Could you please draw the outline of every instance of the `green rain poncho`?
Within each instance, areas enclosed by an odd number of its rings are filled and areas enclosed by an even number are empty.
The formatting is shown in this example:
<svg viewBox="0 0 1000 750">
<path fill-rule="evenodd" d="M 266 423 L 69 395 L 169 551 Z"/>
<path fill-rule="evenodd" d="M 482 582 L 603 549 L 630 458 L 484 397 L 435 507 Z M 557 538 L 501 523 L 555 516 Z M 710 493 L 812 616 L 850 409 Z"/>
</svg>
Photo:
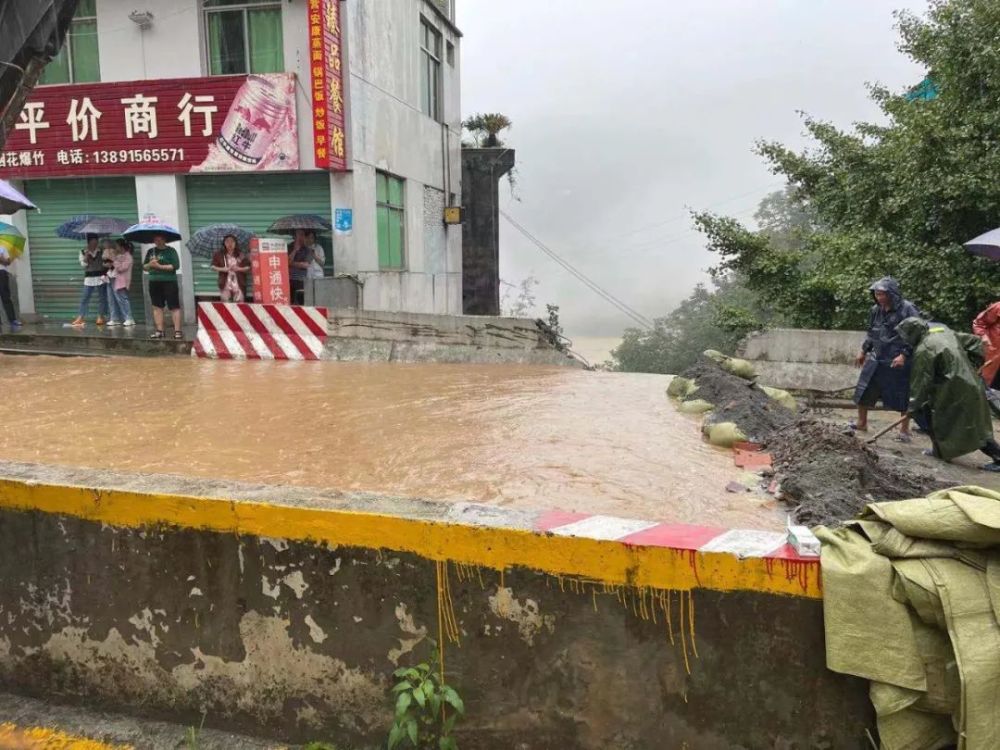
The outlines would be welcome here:
<svg viewBox="0 0 1000 750">
<path fill-rule="evenodd" d="M 913 348 L 909 408 L 909 413 L 916 413 L 926 409 L 930 414 L 933 439 L 940 458 L 947 460 L 978 450 L 992 437 L 992 423 L 983 385 L 969 359 L 969 355 L 977 351 L 970 334 L 958 334 L 938 323 L 930 324 L 920 318 L 910 317 L 901 322 L 897 329 L 901 337 Z"/>
</svg>

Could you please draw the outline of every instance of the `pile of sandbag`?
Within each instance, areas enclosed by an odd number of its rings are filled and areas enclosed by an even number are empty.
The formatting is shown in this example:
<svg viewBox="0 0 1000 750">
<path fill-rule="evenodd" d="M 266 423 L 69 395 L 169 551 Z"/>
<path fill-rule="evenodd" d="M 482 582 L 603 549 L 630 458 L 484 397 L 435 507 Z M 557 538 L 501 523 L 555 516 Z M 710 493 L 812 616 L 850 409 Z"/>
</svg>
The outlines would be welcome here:
<svg viewBox="0 0 1000 750">
<path fill-rule="evenodd" d="M 788 421 L 799 408 L 794 398 L 787 391 L 755 385 L 756 373 L 750 361 L 728 356 L 714 350 L 707 350 L 700 361 L 680 375 L 674 377 L 668 387 L 667 392 L 682 413 L 703 415 L 702 431 L 713 445 L 729 447 L 740 441 L 763 441 L 770 432 Z"/>
</svg>

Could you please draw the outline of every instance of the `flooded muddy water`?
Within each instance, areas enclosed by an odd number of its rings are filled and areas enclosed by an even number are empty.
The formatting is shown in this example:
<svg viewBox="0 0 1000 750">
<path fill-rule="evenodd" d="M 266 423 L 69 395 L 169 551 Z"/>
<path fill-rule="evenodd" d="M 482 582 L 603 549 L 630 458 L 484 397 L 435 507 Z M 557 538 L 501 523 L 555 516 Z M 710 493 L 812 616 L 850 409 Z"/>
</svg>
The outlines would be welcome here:
<svg viewBox="0 0 1000 750">
<path fill-rule="evenodd" d="M 701 442 L 698 420 L 679 414 L 665 397 L 665 376 L 600 373 L 541 367 L 324 363 L 248 363 L 174 359 L 72 359 L 0 356 L 0 369 L 5 387 L 0 454 L 9 460 L 386 493 L 440 500 L 467 500 L 517 508 L 549 508 L 668 521 L 759 528 L 781 528 L 781 514 L 750 493 L 728 494 L 723 487 L 738 476 L 730 455 Z"/>
</svg>

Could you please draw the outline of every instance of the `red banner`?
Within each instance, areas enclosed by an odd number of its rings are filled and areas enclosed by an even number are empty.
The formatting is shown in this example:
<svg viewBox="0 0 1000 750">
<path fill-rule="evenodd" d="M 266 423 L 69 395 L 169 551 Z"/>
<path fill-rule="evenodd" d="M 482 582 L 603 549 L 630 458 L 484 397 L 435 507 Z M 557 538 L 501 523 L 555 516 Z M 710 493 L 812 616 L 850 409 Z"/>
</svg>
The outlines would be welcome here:
<svg viewBox="0 0 1000 750">
<path fill-rule="evenodd" d="M 265 238 L 251 238 L 251 267 L 254 298 L 255 302 L 266 304 L 290 304 L 290 284 L 289 261 L 285 239 Z"/>
<path fill-rule="evenodd" d="M 325 168 L 335 171 L 347 170 L 346 147 L 344 82 L 342 60 L 342 29 L 339 0 L 309 0 L 309 20 L 313 130 L 314 134 L 314 153 L 317 167 Z"/>
<path fill-rule="evenodd" d="M 300 168 L 296 134 L 295 79 L 291 73 L 49 86 L 36 87 L 19 116 L 0 155 L 0 177 L 38 177 L 123 174 L 295 170 Z"/>
</svg>

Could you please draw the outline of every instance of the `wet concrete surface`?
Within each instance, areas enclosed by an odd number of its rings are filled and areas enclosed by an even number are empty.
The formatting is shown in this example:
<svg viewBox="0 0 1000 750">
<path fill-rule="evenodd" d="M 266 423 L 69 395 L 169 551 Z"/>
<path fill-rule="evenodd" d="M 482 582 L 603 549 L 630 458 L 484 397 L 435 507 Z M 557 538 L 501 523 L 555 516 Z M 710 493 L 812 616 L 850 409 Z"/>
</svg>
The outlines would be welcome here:
<svg viewBox="0 0 1000 750">
<path fill-rule="evenodd" d="M 663 521 L 752 528 L 779 528 L 784 519 L 771 499 L 724 490 L 740 473 L 729 454 L 701 440 L 700 419 L 678 413 L 665 395 L 666 376 L 596 373 L 546 367 L 262 362 L 249 363 L 178 359 L 76 359 L 0 356 L 0 374 L 8 386 L 0 451 L 5 460 L 282 485 L 384 493 L 443 501 L 469 501 L 516 509 L 549 508 Z"/>
<path fill-rule="evenodd" d="M 293 750 L 288 745 L 220 731 L 200 726 L 187 726 L 56 704 L 0 692 L 0 746 L 6 750 L 144 750 L 283 750 Z M 2 731 L 3 724 L 10 724 L 6 732 Z"/>
</svg>

